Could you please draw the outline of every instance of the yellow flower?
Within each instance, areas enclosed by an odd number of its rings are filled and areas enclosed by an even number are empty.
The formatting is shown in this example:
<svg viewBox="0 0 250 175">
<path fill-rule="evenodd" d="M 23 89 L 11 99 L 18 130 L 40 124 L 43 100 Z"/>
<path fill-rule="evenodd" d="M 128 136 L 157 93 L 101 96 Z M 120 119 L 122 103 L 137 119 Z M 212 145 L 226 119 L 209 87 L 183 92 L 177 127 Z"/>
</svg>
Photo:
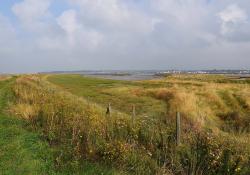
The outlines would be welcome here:
<svg viewBox="0 0 250 175">
<path fill-rule="evenodd" d="M 234 170 L 237 172 L 241 170 L 242 169 L 239 167 Z"/>
</svg>

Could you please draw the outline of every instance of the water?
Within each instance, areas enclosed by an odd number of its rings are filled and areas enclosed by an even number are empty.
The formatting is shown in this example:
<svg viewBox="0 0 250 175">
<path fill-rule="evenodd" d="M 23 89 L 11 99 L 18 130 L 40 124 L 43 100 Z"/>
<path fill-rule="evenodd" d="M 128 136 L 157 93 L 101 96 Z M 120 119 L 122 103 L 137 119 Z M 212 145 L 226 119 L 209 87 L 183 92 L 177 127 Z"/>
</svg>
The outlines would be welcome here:
<svg viewBox="0 0 250 175">
<path fill-rule="evenodd" d="M 136 80 L 142 80 L 159 79 L 165 77 L 166 75 L 173 74 L 216 74 L 225 75 L 231 77 L 242 79 L 250 78 L 250 70 L 150 70 L 130 71 L 132 70 L 126 71 L 117 70 L 109 71 L 98 71 L 92 70 L 94 71 L 61 71 L 49 72 L 49 73 L 54 74 L 78 74 L 86 76 L 102 78 L 108 79 L 119 80 L 129 80 L 127 81 Z M 48 74 L 48 72 L 44 73 Z M 43 74 L 43 72 L 40 73 Z"/>
<path fill-rule="evenodd" d="M 118 80 L 125 80 L 129 81 L 136 80 L 147 80 L 159 78 L 163 77 L 159 75 L 159 72 L 155 71 L 85 71 L 80 73 L 83 75 L 93 77 L 109 79 Z"/>
</svg>

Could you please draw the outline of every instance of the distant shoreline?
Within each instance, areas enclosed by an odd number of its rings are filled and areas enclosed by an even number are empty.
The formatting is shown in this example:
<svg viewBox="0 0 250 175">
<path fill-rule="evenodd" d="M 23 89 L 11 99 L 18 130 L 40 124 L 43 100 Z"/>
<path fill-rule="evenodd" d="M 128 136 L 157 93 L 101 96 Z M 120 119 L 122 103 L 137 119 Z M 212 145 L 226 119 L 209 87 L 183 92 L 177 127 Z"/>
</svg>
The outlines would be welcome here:
<svg viewBox="0 0 250 175">
<path fill-rule="evenodd" d="M 246 75 L 250 76 L 250 70 L 243 70 L 245 69 L 239 70 L 229 70 L 231 69 L 225 70 L 224 69 L 218 70 L 217 69 L 211 70 L 178 70 L 173 69 L 171 70 L 86 70 L 66 71 L 54 71 L 42 72 L 38 72 L 38 74 L 82 74 L 101 75 L 122 75 L 141 74 L 215 74 L 242 75 Z"/>
</svg>

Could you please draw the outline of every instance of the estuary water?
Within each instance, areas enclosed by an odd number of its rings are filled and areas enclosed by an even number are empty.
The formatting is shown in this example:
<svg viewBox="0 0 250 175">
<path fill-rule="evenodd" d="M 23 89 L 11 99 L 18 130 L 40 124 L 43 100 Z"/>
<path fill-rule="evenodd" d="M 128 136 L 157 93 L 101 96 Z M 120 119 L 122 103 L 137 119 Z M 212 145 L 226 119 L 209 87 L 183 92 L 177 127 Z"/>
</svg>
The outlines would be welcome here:
<svg viewBox="0 0 250 175">
<path fill-rule="evenodd" d="M 101 78 L 116 80 L 128 80 L 126 81 L 146 80 L 162 78 L 162 77 L 160 74 L 160 72 L 154 71 L 94 71 L 86 72 L 88 71 L 80 73 L 85 76 L 87 76 Z"/>
</svg>

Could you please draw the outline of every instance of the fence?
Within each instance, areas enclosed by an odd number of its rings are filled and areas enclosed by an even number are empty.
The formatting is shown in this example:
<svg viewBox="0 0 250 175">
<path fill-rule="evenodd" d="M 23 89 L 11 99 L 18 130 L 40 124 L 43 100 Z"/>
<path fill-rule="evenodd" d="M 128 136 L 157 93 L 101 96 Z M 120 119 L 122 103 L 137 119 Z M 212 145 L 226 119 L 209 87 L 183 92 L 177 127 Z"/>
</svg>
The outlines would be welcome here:
<svg viewBox="0 0 250 175">
<path fill-rule="evenodd" d="M 181 143 L 181 117 L 180 112 L 177 112 L 176 115 L 176 137 L 175 135 L 176 139 L 175 137 L 176 141 L 176 145 L 179 146 Z M 136 117 L 136 107 L 134 104 L 132 107 L 132 117 L 131 115 L 132 124 L 133 124 Z M 106 115 L 110 116 L 111 114 L 111 103 L 109 103 L 107 107 Z"/>
</svg>

